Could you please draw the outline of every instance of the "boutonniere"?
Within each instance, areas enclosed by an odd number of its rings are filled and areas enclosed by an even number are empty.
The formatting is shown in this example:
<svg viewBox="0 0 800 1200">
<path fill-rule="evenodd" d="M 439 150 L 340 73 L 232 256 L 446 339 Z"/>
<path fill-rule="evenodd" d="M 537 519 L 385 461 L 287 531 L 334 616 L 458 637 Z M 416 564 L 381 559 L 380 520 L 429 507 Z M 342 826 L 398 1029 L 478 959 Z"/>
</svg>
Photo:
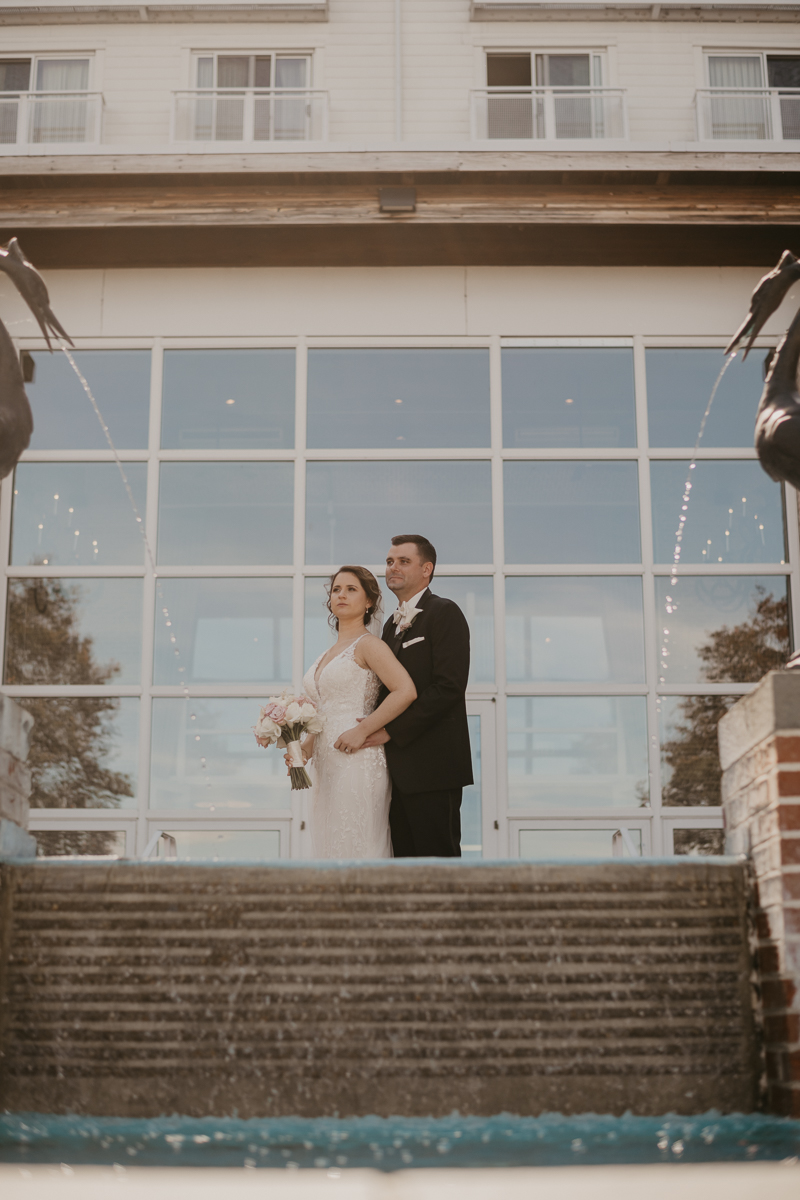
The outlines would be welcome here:
<svg viewBox="0 0 800 1200">
<path fill-rule="evenodd" d="M 422 609 L 411 606 L 409 602 L 402 602 L 398 607 L 393 616 L 394 621 L 396 625 L 396 636 L 404 632 L 410 628 L 416 618 L 422 611 Z"/>
</svg>

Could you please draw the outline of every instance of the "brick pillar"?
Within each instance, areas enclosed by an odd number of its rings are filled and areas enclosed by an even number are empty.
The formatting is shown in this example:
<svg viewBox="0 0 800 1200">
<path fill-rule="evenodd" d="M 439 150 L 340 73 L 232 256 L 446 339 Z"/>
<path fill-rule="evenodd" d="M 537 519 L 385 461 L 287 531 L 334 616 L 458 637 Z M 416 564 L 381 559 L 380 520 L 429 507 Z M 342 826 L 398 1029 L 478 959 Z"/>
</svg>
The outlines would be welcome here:
<svg viewBox="0 0 800 1200">
<path fill-rule="evenodd" d="M 718 725 L 727 854 L 750 854 L 756 881 L 756 937 L 763 1012 L 769 1110 L 800 1118 L 800 672 L 769 672 L 754 691 L 735 704 Z"/>
<path fill-rule="evenodd" d="M 26 764 L 34 721 L 32 716 L 8 696 L 0 696 L 0 857 L 36 857 L 36 840 L 27 832 L 31 783 L 30 771 Z"/>
</svg>

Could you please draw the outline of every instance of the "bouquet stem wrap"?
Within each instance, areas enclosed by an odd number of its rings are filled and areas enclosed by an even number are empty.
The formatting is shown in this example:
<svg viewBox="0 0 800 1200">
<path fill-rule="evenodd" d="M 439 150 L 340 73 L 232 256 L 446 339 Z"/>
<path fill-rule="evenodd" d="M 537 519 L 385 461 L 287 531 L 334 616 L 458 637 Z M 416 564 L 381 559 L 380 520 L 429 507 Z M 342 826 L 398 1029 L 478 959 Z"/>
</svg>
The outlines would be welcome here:
<svg viewBox="0 0 800 1200">
<path fill-rule="evenodd" d="M 292 790 L 302 790 L 311 787 L 311 781 L 304 764 L 302 747 L 300 741 L 296 740 L 288 741 L 286 747 L 291 763 L 290 769 L 291 785 Z"/>
</svg>

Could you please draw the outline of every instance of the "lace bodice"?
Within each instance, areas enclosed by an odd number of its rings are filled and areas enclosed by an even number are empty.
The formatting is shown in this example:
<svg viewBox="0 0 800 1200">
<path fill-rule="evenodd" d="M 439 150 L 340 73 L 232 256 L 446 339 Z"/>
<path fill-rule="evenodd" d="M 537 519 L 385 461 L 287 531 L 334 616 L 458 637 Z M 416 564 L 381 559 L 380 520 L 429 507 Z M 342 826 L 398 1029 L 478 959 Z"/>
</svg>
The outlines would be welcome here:
<svg viewBox="0 0 800 1200">
<path fill-rule="evenodd" d="M 369 715 L 375 708 L 380 687 L 380 681 L 373 671 L 362 667 L 355 661 L 355 648 L 362 639 L 358 638 L 326 664 L 317 678 L 315 673 L 324 654 L 320 655 L 304 677 L 303 684 L 304 691 L 317 705 L 325 727 L 322 736 L 327 740 L 332 735 L 333 742 L 345 730 L 355 725 L 357 718 Z"/>
</svg>

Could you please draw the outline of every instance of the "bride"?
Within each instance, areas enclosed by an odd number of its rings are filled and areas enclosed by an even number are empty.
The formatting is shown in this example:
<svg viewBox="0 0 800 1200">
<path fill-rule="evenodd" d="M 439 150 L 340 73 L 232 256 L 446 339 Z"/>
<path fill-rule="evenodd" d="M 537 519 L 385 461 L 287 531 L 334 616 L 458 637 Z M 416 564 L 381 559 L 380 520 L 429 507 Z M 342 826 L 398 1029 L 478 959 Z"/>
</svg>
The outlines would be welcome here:
<svg viewBox="0 0 800 1200">
<path fill-rule="evenodd" d="M 344 566 L 331 577 L 328 587 L 329 622 L 338 633 L 337 643 L 317 659 L 303 679 L 303 690 L 316 704 L 323 722 L 322 732 L 307 737 L 303 744 L 304 758 L 311 762 L 313 786 L 310 825 L 315 858 L 366 859 L 392 857 L 388 814 L 391 797 L 391 783 L 382 746 L 361 749 L 368 737 L 406 710 L 416 697 L 416 689 L 408 673 L 382 639 L 367 631 L 369 624 L 380 631 L 381 591 L 373 574 L 362 566 Z M 390 692 L 376 709 L 381 682 Z"/>
</svg>

